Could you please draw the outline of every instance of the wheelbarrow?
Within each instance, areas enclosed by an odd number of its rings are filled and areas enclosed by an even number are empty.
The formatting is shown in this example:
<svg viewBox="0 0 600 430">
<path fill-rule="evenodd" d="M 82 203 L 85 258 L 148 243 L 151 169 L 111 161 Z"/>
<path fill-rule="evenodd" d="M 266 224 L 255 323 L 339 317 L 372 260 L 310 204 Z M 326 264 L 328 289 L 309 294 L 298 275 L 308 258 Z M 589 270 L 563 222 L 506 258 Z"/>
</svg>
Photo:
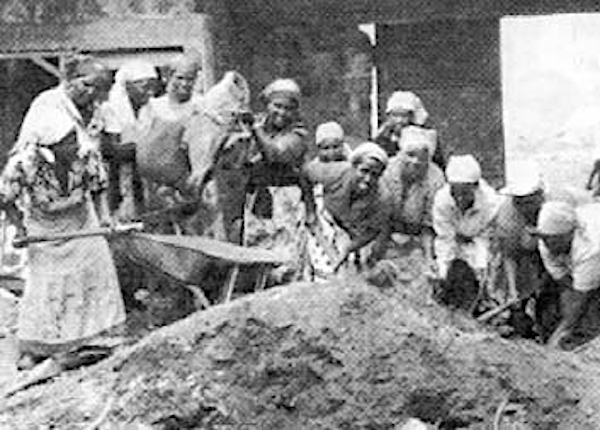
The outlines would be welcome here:
<svg viewBox="0 0 600 430">
<path fill-rule="evenodd" d="M 285 263 L 286 259 L 276 252 L 259 248 L 247 247 L 200 236 L 168 235 L 144 233 L 142 222 L 114 227 L 102 227 L 93 229 L 45 235 L 26 236 L 15 239 L 13 245 L 18 248 L 38 243 L 98 236 L 103 236 L 120 248 L 132 262 L 151 271 L 157 271 L 182 284 L 190 287 L 191 292 L 206 305 L 208 300 L 202 299 L 201 286 L 203 278 L 209 268 L 217 266 L 231 266 L 232 273 L 238 270 L 240 266 L 259 266 L 264 268 Z M 221 301 L 228 302 L 231 298 L 235 282 L 228 281 Z"/>
</svg>

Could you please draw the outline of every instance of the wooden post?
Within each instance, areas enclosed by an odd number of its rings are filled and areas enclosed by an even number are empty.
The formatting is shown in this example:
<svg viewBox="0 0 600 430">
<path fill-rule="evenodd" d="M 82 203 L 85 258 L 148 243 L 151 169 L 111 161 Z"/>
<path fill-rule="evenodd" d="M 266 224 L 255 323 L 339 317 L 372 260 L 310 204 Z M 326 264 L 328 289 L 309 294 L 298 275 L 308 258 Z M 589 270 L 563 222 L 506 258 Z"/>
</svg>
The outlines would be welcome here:
<svg viewBox="0 0 600 430">
<path fill-rule="evenodd" d="M 214 21 L 209 15 L 201 15 L 200 25 L 194 26 L 189 36 L 187 44 L 184 48 L 184 51 L 193 51 L 201 53 L 201 85 L 198 85 L 200 91 L 205 92 L 216 83 L 216 70 L 214 26 Z"/>
</svg>

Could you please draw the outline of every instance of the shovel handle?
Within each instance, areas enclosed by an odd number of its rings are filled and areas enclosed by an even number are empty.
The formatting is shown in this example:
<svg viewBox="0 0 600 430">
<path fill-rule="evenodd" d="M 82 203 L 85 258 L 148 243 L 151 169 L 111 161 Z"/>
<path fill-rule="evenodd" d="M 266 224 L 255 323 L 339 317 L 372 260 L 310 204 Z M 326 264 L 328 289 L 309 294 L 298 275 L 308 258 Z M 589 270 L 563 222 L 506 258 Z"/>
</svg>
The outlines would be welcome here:
<svg viewBox="0 0 600 430">
<path fill-rule="evenodd" d="M 87 230 L 41 235 L 36 235 L 17 237 L 13 242 L 13 246 L 16 248 L 23 248 L 31 244 L 45 242 L 61 240 L 66 240 L 96 236 L 105 236 L 128 233 L 134 231 L 141 231 L 143 228 L 143 223 L 135 223 L 113 227 L 103 227 Z"/>
</svg>

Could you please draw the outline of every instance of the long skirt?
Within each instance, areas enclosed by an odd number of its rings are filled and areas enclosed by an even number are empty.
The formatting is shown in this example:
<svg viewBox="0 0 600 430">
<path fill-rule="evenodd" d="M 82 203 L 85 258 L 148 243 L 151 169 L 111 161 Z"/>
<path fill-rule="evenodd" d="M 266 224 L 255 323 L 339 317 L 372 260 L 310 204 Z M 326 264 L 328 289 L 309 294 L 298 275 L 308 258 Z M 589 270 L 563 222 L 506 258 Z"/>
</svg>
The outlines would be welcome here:
<svg viewBox="0 0 600 430">
<path fill-rule="evenodd" d="M 73 347 L 95 336 L 125 323 L 125 310 L 114 263 L 106 240 L 102 237 L 89 237 L 29 245 L 24 295 L 20 303 L 17 334 L 22 350 L 44 354 L 58 352 L 65 348 Z M 84 204 L 54 216 L 33 214 L 26 221 L 29 235 L 47 234 L 96 228 L 99 224 L 91 204 Z"/>
</svg>

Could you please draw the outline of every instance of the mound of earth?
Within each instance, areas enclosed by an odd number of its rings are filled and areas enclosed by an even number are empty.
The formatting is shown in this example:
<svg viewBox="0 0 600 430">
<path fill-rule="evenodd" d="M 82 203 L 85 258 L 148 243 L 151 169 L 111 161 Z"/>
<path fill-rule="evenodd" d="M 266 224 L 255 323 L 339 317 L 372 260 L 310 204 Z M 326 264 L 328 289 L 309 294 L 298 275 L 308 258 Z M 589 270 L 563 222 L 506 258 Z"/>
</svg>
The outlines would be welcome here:
<svg viewBox="0 0 600 430">
<path fill-rule="evenodd" d="M 14 429 L 48 428 L 151 429 L 400 429 L 409 418 L 417 418 L 434 428 L 451 429 L 519 428 L 524 429 L 591 429 L 600 427 L 600 374 L 595 363 L 575 354 L 550 351 L 532 342 L 503 339 L 461 315 L 450 313 L 430 300 L 429 286 L 420 279 L 407 279 L 380 270 L 366 278 L 344 279 L 324 284 L 296 284 L 272 289 L 199 312 L 155 332 L 133 346 L 92 367 L 65 373 L 54 380 L 31 388 L 2 401 L 0 412 L 0 427 Z"/>
</svg>

